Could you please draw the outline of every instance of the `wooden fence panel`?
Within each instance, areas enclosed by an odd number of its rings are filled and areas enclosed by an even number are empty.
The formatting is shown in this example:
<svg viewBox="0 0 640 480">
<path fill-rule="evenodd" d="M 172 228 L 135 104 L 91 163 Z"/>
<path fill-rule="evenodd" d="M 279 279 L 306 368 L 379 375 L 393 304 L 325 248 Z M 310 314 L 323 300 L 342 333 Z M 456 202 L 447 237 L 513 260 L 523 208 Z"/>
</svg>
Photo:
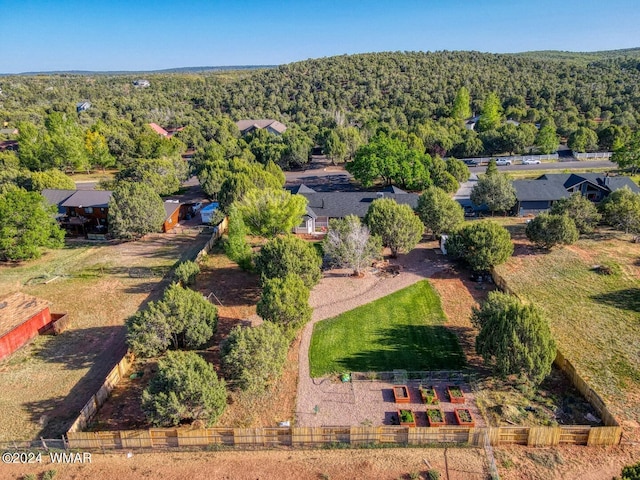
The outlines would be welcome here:
<svg viewBox="0 0 640 480">
<path fill-rule="evenodd" d="M 560 430 L 559 440 L 559 444 L 578 445 L 586 445 L 589 434 L 591 427 L 587 426 L 562 426 L 557 428 Z"/>
<path fill-rule="evenodd" d="M 363 444 L 371 444 L 378 443 L 379 436 L 378 427 L 354 426 L 350 428 L 350 442 L 352 445 Z"/>
<path fill-rule="evenodd" d="M 120 435 L 122 448 L 150 448 L 154 446 L 151 433 L 149 430 L 135 430 L 131 431 L 120 431 Z M 154 445 L 156 446 L 165 446 L 159 443 Z"/>
<path fill-rule="evenodd" d="M 320 427 L 291 427 L 292 443 L 293 446 L 318 445 L 325 443 L 331 443 L 331 439 L 327 440 L 324 435 L 324 428 Z"/>
<path fill-rule="evenodd" d="M 177 446 L 203 446 L 209 444 L 209 439 L 207 433 L 207 429 L 195 429 L 191 430 L 177 430 Z"/>
<path fill-rule="evenodd" d="M 413 430 L 407 428 L 394 426 L 392 427 L 387 426 L 379 427 L 379 431 L 378 438 L 380 443 L 388 443 L 405 444 L 409 443 L 410 432 Z"/>
<path fill-rule="evenodd" d="M 270 428 L 263 428 L 264 438 L 264 446 L 290 446 L 292 441 L 290 428 L 284 427 L 274 427 Z"/>
<path fill-rule="evenodd" d="M 207 433 L 209 444 L 234 445 L 234 428 L 229 428 L 215 427 L 213 428 L 208 428 Z"/>
<path fill-rule="evenodd" d="M 561 432 L 561 429 L 557 427 L 547 427 L 542 426 L 538 427 L 530 427 L 527 444 L 529 446 L 554 446 L 559 444 Z"/>
<path fill-rule="evenodd" d="M 152 443 L 152 446 L 157 447 L 176 447 L 179 445 L 177 429 L 149 429 L 149 438 Z"/>
<path fill-rule="evenodd" d="M 616 445 L 620 443 L 623 428 L 610 426 L 608 427 L 592 427 L 589 432 L 587 442 L 586 444 L 589 446 Z"/>
<path fill-rule="evenodd" d="M 234 431 L 234 445 L 258 446 L 262 446 L 265 442 L 262 428 L 235 428 Z"/>
<path fill-rule="evenodd" d="M 492 443 L 492 445 L 511 444 L 528 445 L 529 427 L 500 427 L 498 437 L 498 443 Z"/>
</svg>

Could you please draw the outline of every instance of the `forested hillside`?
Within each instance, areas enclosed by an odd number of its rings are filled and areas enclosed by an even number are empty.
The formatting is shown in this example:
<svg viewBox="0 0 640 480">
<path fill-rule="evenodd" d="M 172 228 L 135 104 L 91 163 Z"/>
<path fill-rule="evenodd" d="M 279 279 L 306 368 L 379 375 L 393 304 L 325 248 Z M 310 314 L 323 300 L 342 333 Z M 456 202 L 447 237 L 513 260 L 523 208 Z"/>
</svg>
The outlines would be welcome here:
<svg viewBox="0 0 640 480">
<path fill-rule="evenodd" d="M 0 120 L 8 127 L 21 128 L 20 147 L 38 151 L 20 154 L 20 165 L 32 170 L 52 168 L 77 169 L 105 166 L 104 158 L 74 163 L 58 158 L 66 149 L 51 145 L 51 139 L 72 132 L 75 137 L 100 148 L 102 138 L 117 165 L 126 165 L 130 158 L 156 158 L 192 147 L 198 150 L 201 162 L 243 156 L 266 164 L 270 159 L 284 167 L 304 163 L 313 144 L 321 145 L 330 158 L 337 162 L 353 160 L 359 147 L 381 132 L 405 143 L 411 149 L 432 155 L 460 157 L 513 152 L 553 152 L 561 138 L 567 139 L 571 148 L 582 151 L 610 149 L 625 142 L 636 129 L 640 117 L 640 56 L 637 49 L 595 53 L 537 52 L 513 55 L 472 52 L 402 52 L 365 54 L 308 60 L 268 69 L 230 72 L 159 73 L 143 76 L 151 82 L 146 89 L 132 85 L 139 75 L 45 75 L 0 77 Z M 243 118 L 275 118 L 290 127 L 282 138 L 260 134 L 242 140 L 230 121 Z M 153 145 L 147 125 L 150 121 L 168 127 L 186 127 L 173 138 L 173 145 Z M 91 101 L 89 110 L 76 114 L 76 102 Z M 473 130 L 465 120 L 483 114 Z M 87 141 L 87 132 L 92 132 L 93 138 Z M 6 134 L 0 140 L 16 138 Z"/>
</svg>

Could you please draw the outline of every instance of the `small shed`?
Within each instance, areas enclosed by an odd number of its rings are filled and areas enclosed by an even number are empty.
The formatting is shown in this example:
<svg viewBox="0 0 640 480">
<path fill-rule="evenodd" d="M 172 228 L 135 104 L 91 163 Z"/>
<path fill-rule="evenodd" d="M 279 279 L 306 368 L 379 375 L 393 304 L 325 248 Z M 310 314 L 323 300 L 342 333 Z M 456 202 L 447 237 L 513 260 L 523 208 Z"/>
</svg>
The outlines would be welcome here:
<svg viewBox="0 0 640 480">
<path fill-rule="evenodd" d="M 54 329 L 54 323 L 66 319 L 66 314 L 51 314 L 49 302 L 20 292 L 16 292 L 0 299 L 0 360 L 10 355 L 40 333 L 44 333 Z"/>
<path fill-rule="evenodd" d="M 203 223 L 211 223 L 216 210 L 220 207 L 218 202 L 213 202 L 200 210 L 201 218 Z"/>
<path fill-rule="evenodd" d="M 181 204 L 179 200 L 167 200 L 164 202 L 165 214 L 165 220 L 162 228 L 165 233 L 170 231 L 178 224 L 181 217 Z"/>
</svg>

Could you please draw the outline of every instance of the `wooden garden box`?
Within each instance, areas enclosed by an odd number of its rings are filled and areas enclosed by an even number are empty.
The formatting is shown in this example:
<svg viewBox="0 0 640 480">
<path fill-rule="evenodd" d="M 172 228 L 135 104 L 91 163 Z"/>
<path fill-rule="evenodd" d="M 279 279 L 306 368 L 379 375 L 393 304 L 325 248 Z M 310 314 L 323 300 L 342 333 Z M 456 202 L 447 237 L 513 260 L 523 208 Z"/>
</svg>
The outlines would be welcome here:
<svg viewBox="0 0 640 480">
<path fill-rule="evenodd" d="M 439 404 L 439 399 L 436 391 L 434 386 L 423 387 L 422 384 L 419 388 L 421 399 L 424 404 L 431 405 L 435 405 Z"/>
<path fill-rule="evenodd" d="M 461 388 L 458 386 L 447 386 L 447 392 L 451 403 L 461 404 L 465 403 L 465 398 Z"/>
<path fill-rule="evenodd" d="M 463 408 L 454 409 L 455 417 L 458 425 L 470 427 L 475 427 L 475 422 L 471 413 L 469 409 Z"/>
<path fill-rule="evenodd" d="M 410 399 L 408 387 L 404 385 L 397 385 L 393 387 L 394 399 L 396 403 L 410 403 Z"/>
<path fill-rule="evenodd" d="M 437 427 L 446 425 L 446 421 L 444 413 L 441 409 L 433 408 L 427 408 L 426 412 L 427 416 L 427 419 L 429 427 Z"/>
<path fill-rule="evenodd" d="M 416 419 L 415 414 L 412 410 L 408 409 L 399 409 L 398 414 L 399 422 L 401 426 L 410 427 L 416 427 Z M 402 419 L 404 415 L 404 420 Z"/>
</svg>

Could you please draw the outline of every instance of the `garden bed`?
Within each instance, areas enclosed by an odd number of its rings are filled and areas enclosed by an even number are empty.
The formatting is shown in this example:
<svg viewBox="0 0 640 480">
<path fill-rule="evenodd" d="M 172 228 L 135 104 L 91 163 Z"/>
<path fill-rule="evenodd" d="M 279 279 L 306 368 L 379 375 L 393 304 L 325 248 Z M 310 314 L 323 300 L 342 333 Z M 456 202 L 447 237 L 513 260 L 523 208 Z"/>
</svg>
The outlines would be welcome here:
<svg viewBox="0 0 640 480">
<path fill-rule="evenodd" d="M 451 403 L 460 404 L 465 403 L 465 399 L 464 394 L 460 386 L 447 386 L 447 393 L 449 397 Z"/>
<path fill-rule="evenodd" d="M 398 414 L 399 422 L 401 426 L 410 427 L 416 427 L 416 419 L 415 414 L 412 410 L 408 409 L 399 409 Z"/>
<path fill-rule="evenodd" d="M 463 408 L 458 408 L 453 410 L 454 412 L 457 423 L 462 426 L 472 427 L 476 426 L 472 415 L 469 409 Z"/>
<path fill-rule="evenodd" d="M 410 403 L 410 397 L 409 392 L 407 386 L 403 385 L 397 385 L 393 387 L 393 391 L 395 403 Z"/>
<path fill-rule="evenodd" d="M 429 427 L 434 427 L 445 426 L 446 422 L 444 413 L 441 409 L 433 408 L 427 408 L 426 413 L 428 423 Z"/>
<path fill-rule="evenodd" d="M 424 404 L 431 405 L 439 405 L 439 399 L 436 391 L 434 386 L 423 387 L 421 384 L 419 388 L 421 399 Z"/>
</svg>

